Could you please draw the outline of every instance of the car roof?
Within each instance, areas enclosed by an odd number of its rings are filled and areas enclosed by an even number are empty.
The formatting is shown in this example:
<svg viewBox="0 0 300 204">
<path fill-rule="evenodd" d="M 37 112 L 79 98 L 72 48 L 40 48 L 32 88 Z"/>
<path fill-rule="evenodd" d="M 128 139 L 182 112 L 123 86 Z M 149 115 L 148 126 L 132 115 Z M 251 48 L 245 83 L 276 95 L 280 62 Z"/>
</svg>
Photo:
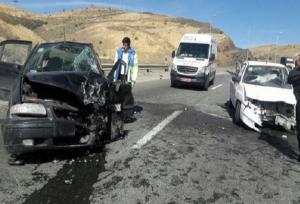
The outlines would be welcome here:
<svg viewBox="0 0 300 204">
<path fill-rule="evenodd" d="M 72 41 L 59 41 L 55 42 L 43 42 L 39 43 L 39 45 L 54 44 L 69 44 L 84 45 L 90 46 L 93 44 L 89 43 L 78 42 Z"/>
<path fill-rule="evenodd" d="M 277 63 L 268 62 L 264 61 L 246 61 L 246 63 L 250 66 L 260 66 L 271 67 L 275 67 L 286 68 L 284 65 Z"/>
</svg>

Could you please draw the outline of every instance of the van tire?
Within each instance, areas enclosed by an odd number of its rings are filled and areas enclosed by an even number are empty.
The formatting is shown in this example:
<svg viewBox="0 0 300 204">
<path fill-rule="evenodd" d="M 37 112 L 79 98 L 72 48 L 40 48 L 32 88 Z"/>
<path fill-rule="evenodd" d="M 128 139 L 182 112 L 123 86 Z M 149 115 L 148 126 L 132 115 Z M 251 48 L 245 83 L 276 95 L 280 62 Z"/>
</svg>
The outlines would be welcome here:
<svg viewBox="0 0 300 204">
<path fill-rule="evenodd" d="M 241 125 L 242 123 L 240 115 L 241 107 L 241 102 L 237 101 L 236 104 L 236 106 L 234 110 L 233 122 L 238 125 Z"/>
<path fill-rule="evenodd" d="M 216 73 L 214 73 L 214 75 L 210 83 L 212 85 L 214 85 L 215 81 Z"/>
<path fill-rule="evenodd" d="M 210 82 L 209 80 L 209 76 L 208 75 L 204 83 L 203 88 L 204 91 L 208 91 L 209 86 Z"/>
<path fill-rule="evenodd" d="M 172 87 L 176 87 L 176 83 L 175 82 L 171 80 L 171 82 L 170 86 Z"/>
</svg>

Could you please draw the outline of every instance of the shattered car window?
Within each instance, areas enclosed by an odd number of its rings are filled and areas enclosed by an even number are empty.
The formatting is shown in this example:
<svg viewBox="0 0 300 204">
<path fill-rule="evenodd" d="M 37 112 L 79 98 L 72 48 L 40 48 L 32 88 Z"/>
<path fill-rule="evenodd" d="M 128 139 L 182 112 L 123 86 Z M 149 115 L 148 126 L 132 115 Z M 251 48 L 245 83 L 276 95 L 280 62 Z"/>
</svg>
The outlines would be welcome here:
<svg viewBox="0 0 300 204">
<path fill-rule="evenodd" d="M 177 57 L 185 57 L 198 58 L 202 58 L 207 59 L 208 57 L 209 45 L 207 44 L 203 44 L 185 43 L 181 43 L 179 46 L 177 54 Z"/>
<path fill-rule="evenodd" d="M 1 62 L 15 64 L 23 65 L 25 62 L 27 57 L 28 51 L 28 45 L 18 44 L 6 44 L 3 48 L 1 60 Z"/>
<path fill-rule="evenodd" d="M 47 72 L 60 71 L 83 72 L 89 72 L 91 71 L 99 74 L 99 66 L 97 62 L 96 57 L 92 49 L 87 45 L 63 43 L 59 44 L 46 44 L 42 45 L 36 49 L 32 56 L 30 60 L 27 64 L 25 68 L 27 72 Z"/>
<path fill-rule="evenodd" d="M 286 69 L 284 68 L 277 67 L 259 66 L 249 66 L 245 72 L 243 82 L 244 80 L 244 83 L 256 85 L 274 87 L 291 89 L 291 86 L 287 83 L 288 73 Z"/>
</svg>

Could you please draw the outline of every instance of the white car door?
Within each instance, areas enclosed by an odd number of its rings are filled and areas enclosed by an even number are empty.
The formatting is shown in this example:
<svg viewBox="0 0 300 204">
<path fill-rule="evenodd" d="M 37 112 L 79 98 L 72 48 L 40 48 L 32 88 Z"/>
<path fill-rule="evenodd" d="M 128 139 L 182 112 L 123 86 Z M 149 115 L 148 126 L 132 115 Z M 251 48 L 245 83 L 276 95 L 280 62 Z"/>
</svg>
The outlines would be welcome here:
<svg viewBox="0 0 300 204">
<path fill-rule="evenodd" d="M 233 78 L 231 79 L 230 84 L 230 99 L 232 103 L 233 106 L 235 107 L 237 99 L 238 100 L 242 102 L 242 98 L 244 94 L 243 91 L 242 81 L 242 77 L 246 67 L 246 64 L 243 64 L 243 65 L 239 72 L 238 71 L 235 77 L 235 78 L 239 80 L 233 80 Z"/>
</svg>

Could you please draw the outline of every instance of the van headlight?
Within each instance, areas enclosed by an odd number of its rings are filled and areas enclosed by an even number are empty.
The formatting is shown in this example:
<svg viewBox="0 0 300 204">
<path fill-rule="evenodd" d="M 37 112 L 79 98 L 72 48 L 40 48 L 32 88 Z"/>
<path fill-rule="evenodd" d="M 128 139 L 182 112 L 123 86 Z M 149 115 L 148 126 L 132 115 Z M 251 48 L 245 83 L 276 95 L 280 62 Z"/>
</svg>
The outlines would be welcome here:
<svg viewBox="0 0 300 204">
<path fill-rule="evenodd" d="M 17 104 L 10 107 L 10 115 L 23 116 L 33 116 L 37 117 L 42 116 L 47 116 L 46 109 L 43 104 L 28 103 L 24 103 L 22 104 Z"/>
<path fill-rule="evenodd" d="M 207 73 L 208 71 L 208 67 L 199 67 L 198 69 L 198 73 L 201 74 L 206 73 L 204 74 L 209 74 Z"/>
<path fill-rule="evenodd" d="M 172 70 L 177 71 L 177 66 L 173 63 L 172 62 L 171 68 Z"/>
<path fill-rule="evenodd" d="M 201 74 L 205 72 L 205 67 L 199 67 L 198 69 L 198 73 Z"/>
</svg>

